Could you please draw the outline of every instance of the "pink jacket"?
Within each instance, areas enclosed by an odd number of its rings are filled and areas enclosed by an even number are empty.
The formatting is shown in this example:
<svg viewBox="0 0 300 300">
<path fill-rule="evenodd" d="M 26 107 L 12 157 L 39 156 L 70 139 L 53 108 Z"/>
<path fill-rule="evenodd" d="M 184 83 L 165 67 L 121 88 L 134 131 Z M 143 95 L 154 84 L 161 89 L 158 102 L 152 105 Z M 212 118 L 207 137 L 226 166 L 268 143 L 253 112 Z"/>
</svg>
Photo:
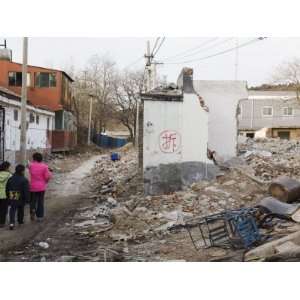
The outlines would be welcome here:
<svg viewBox="0 0 300 300">
<path fill-rule="evenodd" d="M 30 182 L 30 191 L 33 192 L 39 192 L 44 191 L 46 190 L 48 181 L 52 178 L 52 174 L 49 170 L 47 165 L 45 163 L 33 161 L 29 164 Z"/>
</svg>

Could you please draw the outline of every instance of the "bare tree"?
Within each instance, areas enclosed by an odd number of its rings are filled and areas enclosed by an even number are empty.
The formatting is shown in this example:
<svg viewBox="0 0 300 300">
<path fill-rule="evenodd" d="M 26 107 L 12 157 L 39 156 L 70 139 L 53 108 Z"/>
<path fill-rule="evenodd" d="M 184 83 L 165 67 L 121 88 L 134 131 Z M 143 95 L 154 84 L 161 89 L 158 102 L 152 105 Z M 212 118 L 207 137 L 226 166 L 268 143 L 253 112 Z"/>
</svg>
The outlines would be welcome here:
<svg viewBox="0 0 300 300">
<path fill-rule="evenodd" d="M 123 71 L 125 72 L 116 73 L 113 82 L 113 92 L 114 114 L 114 118 L 121 122 L 128 130 L 130 135 L 130 139 L 135 143 L 136 132 L 137 112 L 137 105 L 140 100 L 140 94 L 142 91 L 144 83 L 144 72 L 140 71 Z"/>
<path fill-rule="evenodd" d="M 300 89 L 300 60 L 299 58 L 295 58 L 289 62 L 285 62 L 280 65 L 276 68 L 275 73 L 273 76 L 273 81 L 277 84 L 283 84 L 291 86 L 293 86 L 295 90 L 297 98 L 299 101 Z"/>
<path fill-rule="evenodd" d="M 86 73 L 88 85 L 90 92 L 95 96 L 94 99 L 95 99 L 92 119 L 94 122 L 94 126 L 98 131 L 102 131 L 106 126 L 107 122 L 111 117 L 113 111 L 112 106 L 112 83 L 115 72 L 115 63 L 106 56 L 101 56 L 95 55 L 90 59 L 85 71 Z"/>
<path fill-rule="evenodd" d="M 106 56 L 93 55 L 88 62 L 84 69 L 76 71 L 74 67 L 68 67 L 69 71 L 74 79 L 74 92 L 73 111 L 75 115 L 77 123 L 78 139 L 79 142 L 85 142 L 88 124 L 89 106 L 89 95 L 93 94 L 92 128 L 98 132 L 105 130 L 108 124 L 112 124 L 115 120 L 125 126 L 128 130 L 130 135 L 130 139 L 135 143 L 137 115 L 137 104 L 140 100 L 140 93 L 142 92 L 144 83 L 144 72 L 140 71 L 120 71 L 116 68 L 115 63 Z"/>
</svg>

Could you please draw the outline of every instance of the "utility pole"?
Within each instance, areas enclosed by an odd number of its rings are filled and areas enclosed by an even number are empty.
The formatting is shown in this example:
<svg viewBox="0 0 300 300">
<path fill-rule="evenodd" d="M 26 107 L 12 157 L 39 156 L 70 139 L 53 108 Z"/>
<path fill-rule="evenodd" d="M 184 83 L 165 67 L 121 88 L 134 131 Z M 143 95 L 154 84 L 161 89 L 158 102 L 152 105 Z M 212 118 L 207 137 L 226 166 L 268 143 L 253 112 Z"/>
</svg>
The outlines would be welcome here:
<svg viewBox="0 0 300 300">
<path fill-rule="evenodd" d="M 88 135 L 87 144 L 90 145 L 91 143 L 91 127 L 92 113 L 93 99 L 93 95 L 90 94 L 89 97 L 90 95 L 90 103 L 89 114 L 88 129 Z"/>
<path fill-rule="evenodd" d="M 6 50 L 7 46 L 6 39 L 4 39 L 4 43 L 2 44 L 0 44 L 0 47 L 4 47 Z"/>
<path fill-rule="evenodd" d="M 236 44 L 235 59 L 235 74 L 234 79 L 237 80 L 238 80 L 238 71 L 239 55 L 239 42 L 237 37 L 236 40 Z"/>
<path fill-rule="evenodd" d="M 152 87 L 152 63 L 153 55 L 150 54 L 150 41 L 147 41 L 147 51 L 145 55 L 146 61 L 146 66 L 147 78 L 146 91 L 150 91 Z"/>
<path fill-rule="evenodd" d="M 27 103 L 27 70 L 28 48 L 28 38 L 24 36 L 23 41 L 23 54 L 22 75 L 22 81 L 21 102 L 21 124 L 20 145 L 20 163 L 25 164 L 26 162 L 26 152 L 27 140 L 26 136 L 27 126 L 26 114 L 27 108 L 26 109 Z"/>
</svg>

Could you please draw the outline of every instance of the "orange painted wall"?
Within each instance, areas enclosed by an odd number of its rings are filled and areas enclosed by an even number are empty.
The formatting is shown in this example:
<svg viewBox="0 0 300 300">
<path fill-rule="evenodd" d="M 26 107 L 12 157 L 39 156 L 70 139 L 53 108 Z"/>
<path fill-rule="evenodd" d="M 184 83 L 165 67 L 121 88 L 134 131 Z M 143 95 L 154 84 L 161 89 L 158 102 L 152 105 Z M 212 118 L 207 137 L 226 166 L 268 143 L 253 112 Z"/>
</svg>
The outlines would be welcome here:
<svg viewBox="0 0 300 300">
<path fill-rule="evenodd" d="M 63 73 L 60 71 L 49 69 L 32 66 L 28 66 L 28 71 L 31 75 L 31 85 L 28 89 L 28 93 L 27 97 L 33 105 L 44 107 L 54 111 L 65 109 L 69 110 L 71 103 L 71 99 L 68 101 L 64 101 L 64 105 L 62 102 L 63 95 L 62 86 L 62 81 Z M 21 87 L 8 86 L 8 72 L 13 71 L 18 72 L 22 72 L 22 65 L 20 64 L 8 61 L 0 60 L 0 85 L 9 89 L 21 95 Z M 56 73 L 56 87 L 43 88 L 35 87 L 35 72 L 51 72 Z"/>
</svg>

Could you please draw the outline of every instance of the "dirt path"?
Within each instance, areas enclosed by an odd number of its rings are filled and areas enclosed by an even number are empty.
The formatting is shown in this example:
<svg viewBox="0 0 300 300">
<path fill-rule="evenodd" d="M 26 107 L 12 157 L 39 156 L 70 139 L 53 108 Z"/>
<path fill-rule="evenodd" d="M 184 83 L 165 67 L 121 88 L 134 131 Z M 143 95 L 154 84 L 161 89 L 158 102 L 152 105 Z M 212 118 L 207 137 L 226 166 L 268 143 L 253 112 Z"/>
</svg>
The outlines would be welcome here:
<svg viewBox="0 0 300 300">
<path fill-rule="evenodd" d="M 0 255 L 5 251 L 11 248 L 19 246 L 34 238 L 37 235 L 48 228 L 54 226 L 65 214 L 76 206 L 82 194 L 86 193 L 88 186 L 84 184 L 84 181 L 91 171 L 96 161 L 104 157 L 103 155 L 96 155 L 83 162 L 81 165 L 71 172 L 59 174 L 54 174 L 54 178 L 49 185 L 48 191 L 46 195 L 46 216 L 43 223 L 30 222 L 29 217 L 29 209 L 28 204 L 25 208 L 25 223 L 22 227 L 18 227 L 13 231 L 9 231 L 7 227 L 0 230 Z"/>
</svg>

